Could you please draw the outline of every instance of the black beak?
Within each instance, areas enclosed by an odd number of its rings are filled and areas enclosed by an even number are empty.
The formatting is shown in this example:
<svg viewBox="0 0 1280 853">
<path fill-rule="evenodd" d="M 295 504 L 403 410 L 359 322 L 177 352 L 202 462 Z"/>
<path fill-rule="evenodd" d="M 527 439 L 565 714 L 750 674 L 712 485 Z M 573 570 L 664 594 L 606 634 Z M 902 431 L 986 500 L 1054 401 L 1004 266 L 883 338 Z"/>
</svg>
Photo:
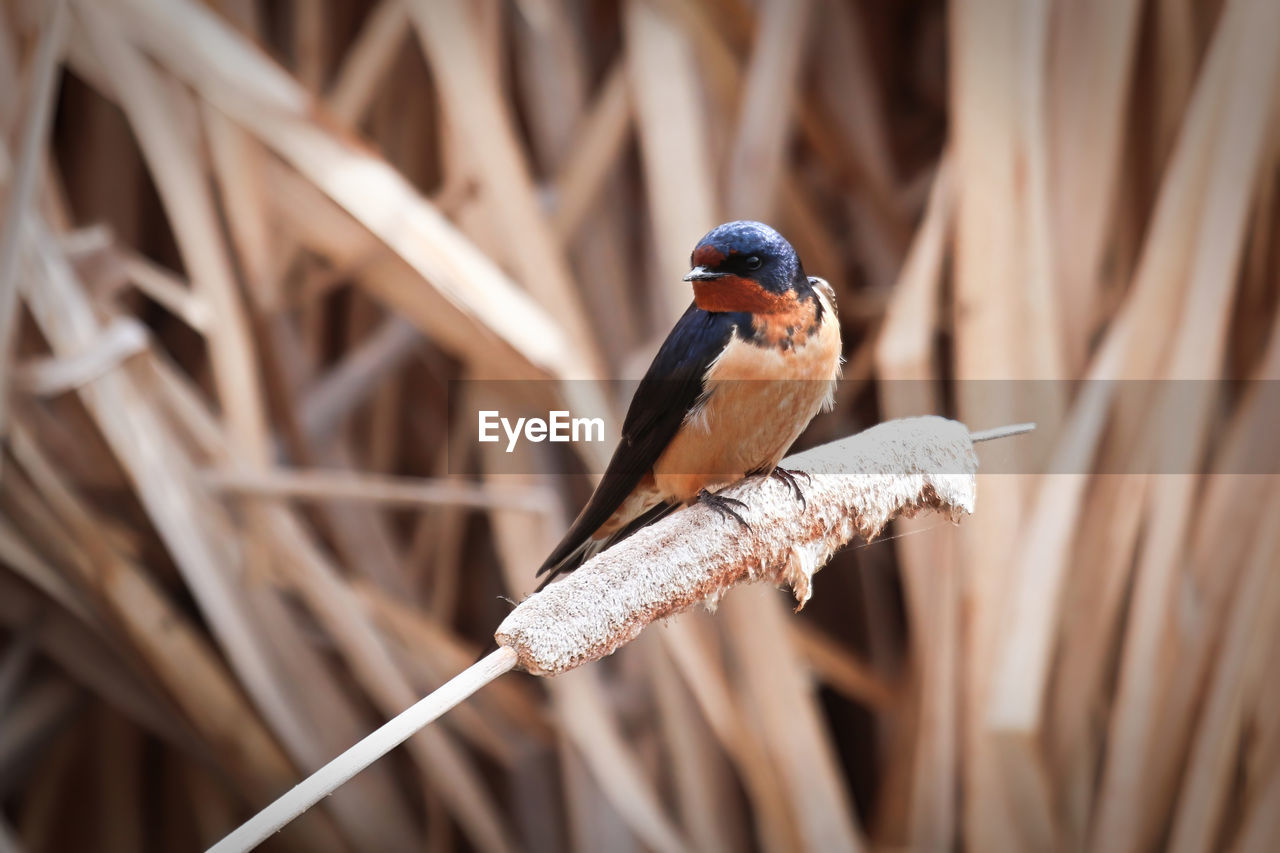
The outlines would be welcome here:
<svg viewBox="0 0 1280 853">
<path fill-rule="evenodd" d="M 728 273 L 712 271 L 702 266 L 696 266 L 682 279 L 687 282 L 707 281 L 725 277 Z"/>
</svg>

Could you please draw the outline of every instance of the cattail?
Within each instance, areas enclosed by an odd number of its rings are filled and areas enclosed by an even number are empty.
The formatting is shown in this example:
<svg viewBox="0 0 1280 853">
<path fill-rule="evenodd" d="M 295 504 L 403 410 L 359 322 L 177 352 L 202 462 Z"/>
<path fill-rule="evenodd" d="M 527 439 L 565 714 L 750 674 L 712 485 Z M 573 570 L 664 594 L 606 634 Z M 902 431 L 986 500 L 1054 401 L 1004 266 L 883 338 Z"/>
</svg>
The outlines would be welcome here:
<svg viewBox="0 0 1280 853">
<path fill-rule="evenodd" d="M 748 582 L 789 583 L 801 608 L 810 599 L 812 575 L 857 534 L 870 541 L 894 517 L 932 508 L 954 520 L 974 510 L 976 461 L 970 435 L 965 425 L 935 416 L 892 421 L 789 458 L 783 466 L 800 474 L 803 503 L 788 485 L 776 479 L 749 478 L 721 493 L 746 503 L 749 529 L 703 505 L 695 505 L 637 533 L 587 563 L 565 579 L 522 602 L 504 621 L 495 634 L 499 643 L 517 650 L 519 666 L 534 674 L 553 675 L 609 654 L 636 637 L 646 625 L 702 602 L 712 606 L 733 586 Z"/>
<path fill-rule="evenodd" d="M 747 505 L 741 514 L 750 529 L 700 504 L 675 513 L 596 556 L 562 581 L 526 599 L 504 621 L 496 633 L 499 648 L 350 748 L 211 848 L 211 853 L 249 850 L 401 742 L 489 682 L 517 666 L 537 675 L 554 675 L 609 654 L 636 637 L 646 625 L 702 602 L 712 606 L 733 586 L 750 582 L 789 583 L 801 607 L 811 597 L 811 576 L 857 533 L 870 541 L 891 519 L 931 509 L 954 520 L 975 510 L 977 460 L 974 442 L 1024 432 L 1028 425 L 972 435 L 963 424 L 936 416 L 892 421 L 786 459 L 782 465 L 799 476 L 803 501 L 789 486 L 773 478 L 749 478 L 721 493 Z"/>
</svg>

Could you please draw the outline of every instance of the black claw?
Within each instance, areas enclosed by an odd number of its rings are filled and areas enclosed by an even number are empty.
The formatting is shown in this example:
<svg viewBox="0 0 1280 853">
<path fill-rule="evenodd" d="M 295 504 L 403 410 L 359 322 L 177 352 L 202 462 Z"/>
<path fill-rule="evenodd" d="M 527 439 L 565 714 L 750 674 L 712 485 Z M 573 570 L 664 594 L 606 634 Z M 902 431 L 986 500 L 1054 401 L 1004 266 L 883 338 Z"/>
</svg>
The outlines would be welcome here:
<svg viewBox="0 0 1280 853">
<path fill-rule="evenodd" d="M 709 492 L 704 488 L 698 492 L 697 500 L 724 516 L 732 517 L 751 532 L 751 525 L 733 508 L 736 507 L 744 510 L 748 507 L 745 502 L 737 499 Z"/>
<path fill-rule="evenodd" d="M 777 478 L 791 488 L 797 500 L 801 503 L 802 507 L 807 507 L 807 502 L 798 482 L 797 481 L 797 476 L 803 476 L 807 483 L 812 483 L 811 477 L 808 472 L 800 471 L 793 471 L 776 466 L 770 474 L 770 476 Z"/>
</svg>

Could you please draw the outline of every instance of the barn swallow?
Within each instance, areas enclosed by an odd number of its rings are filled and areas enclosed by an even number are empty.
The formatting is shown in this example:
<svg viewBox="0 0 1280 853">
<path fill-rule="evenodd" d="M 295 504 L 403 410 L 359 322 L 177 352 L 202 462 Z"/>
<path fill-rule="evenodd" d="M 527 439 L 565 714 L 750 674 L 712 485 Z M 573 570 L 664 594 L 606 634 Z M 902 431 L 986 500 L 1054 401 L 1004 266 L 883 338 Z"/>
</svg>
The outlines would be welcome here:
<svg viewBox="0 0 1280 853">
<path fill-rule="evenodd" d="M 793 247 L 773 228 L 755 221 L 734 221 L 714 228 L 695 246 L 686 280 L 693 285 L 693 301 L 662 345 L 637 388 L 626 415 L 619 444 L 595 492 L 565 535 L 537 572 L 550 574 L 545 583 L 678 507 L 700 501 L 743 524 L 739 502 L 715 491 L 751 475 L 775 476 L 787 483 L 801 502 L 804 495 L 791 473 L 776 466 L 816 413 L 831 407 L 842 360 L 840 332 L 833 291 L 825 280 L 807 276 Z"/>
</svg>

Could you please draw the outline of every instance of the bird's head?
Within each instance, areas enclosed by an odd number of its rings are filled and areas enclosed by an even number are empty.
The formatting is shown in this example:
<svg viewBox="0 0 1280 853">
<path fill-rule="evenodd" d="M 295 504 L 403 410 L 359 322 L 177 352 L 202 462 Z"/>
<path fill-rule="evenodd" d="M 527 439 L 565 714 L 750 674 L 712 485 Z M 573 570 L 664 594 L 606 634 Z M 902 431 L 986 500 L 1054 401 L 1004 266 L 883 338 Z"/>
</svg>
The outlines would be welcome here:
<svg viewBox="0 0 1280 853">
<path fill-rule="evenodd" d="M 791 244 L 770 226 L 754 221 L 734 221 L 716 227 L 700 240 L 691 256 L 691 270 L 683 279 L 693 284 L 695 301 L 702 310 L 724 312 L 747 312 L 759 314 L 783 313 L 792 309 L 798 296 L 808 287 L 808 281 L 799 259 Z"/>
</svg>

